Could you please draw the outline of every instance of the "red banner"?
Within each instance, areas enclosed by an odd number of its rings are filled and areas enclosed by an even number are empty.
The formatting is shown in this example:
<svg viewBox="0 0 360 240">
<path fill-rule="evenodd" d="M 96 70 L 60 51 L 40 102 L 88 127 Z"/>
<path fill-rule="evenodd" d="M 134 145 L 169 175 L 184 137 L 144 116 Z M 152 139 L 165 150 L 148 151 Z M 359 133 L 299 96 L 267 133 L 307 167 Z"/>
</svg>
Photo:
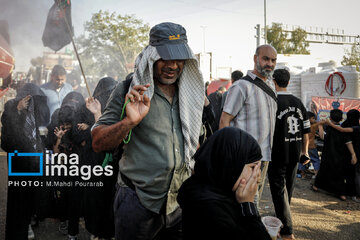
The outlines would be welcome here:
<svg viewBox="0 0 360 240">
<path fill-rule="evenodd" d="M 330 110 L 334 109 L 334 105 L 339 105 L 338 109 L 342 110 L 345 115 L 349 110 L 354 109 L 360 111 L 360 99 L 349 98 L 345 98 L 323 97 L 312 97 L 311 110 L 313 112 L 317 115 L 318 115 L 319 119 L 324 119 L 329 114 L 324 114 L 331 111 Z"/>
</svg>

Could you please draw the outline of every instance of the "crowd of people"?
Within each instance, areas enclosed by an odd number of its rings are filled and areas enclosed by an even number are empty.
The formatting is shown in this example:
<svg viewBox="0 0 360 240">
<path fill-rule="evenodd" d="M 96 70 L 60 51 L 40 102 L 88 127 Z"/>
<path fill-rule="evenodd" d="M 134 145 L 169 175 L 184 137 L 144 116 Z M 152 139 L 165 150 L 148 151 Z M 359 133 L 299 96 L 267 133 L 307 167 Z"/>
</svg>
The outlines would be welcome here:
<svg viewBox="0 0 360 240">
<path fill-rule="evenodd" d="M 290 208 L 297 169 L 303 174 L 311 161 L 317 174 L 312 189 L 318 192 L 320 188 L 338 195 L 344 201 L 348 195 L 359 202 L 360 188 L 360 169 L 358 160 L 360 156 L 359 114 L 358 110 L 350 110 L 342 126 L 337 126 L 342 119 L 342 110 L 335 109 L 330 112 L 331 121 L 316 122 L 314 114 L 307 111 L 300 100 L 287 91 L 291 73 L 284 69 L 276 69 L 277 51 L 270 45 L 261 45 L 255 50 L 253 70 L 244 77 L 242 71 L 234 71 L 231 76 L 232 84 L 228 90 L 222 87 L 207 97 L 203 78 L 196 58 L 187 42 L 186 30 L 179 24 L 165 22 L 154 26 L 150 31 L 149 45 L 145 47 L 136 59 L 134 72 L 123 81 L 116 81 L 110 77 L 100 79 L 91 97 L 85 98 L 66 82 L 66 70 L 59 64 L 52 69 L 50 82 L 38 86 L 29 82 L 19 89 L 15 98 L 7 102 L 2 116 L 1 148 L 8 153 L 18 152 L 33 153 L 50 152 L 58 163 L 69 164 L 59 156 L 76 154 L 79 158 L 79 165 L 105 168 L 110 165 L 114 174 L 94 175 L 85 180 L 79 175 L 51 176 L 51 181 L 65 184 L 24 187 L 9 184 L 6 229 L 6 240 L 23 240 L 28 238 L 31 219 L 42 220 L 49 217 L 59 219 L 59 231 L 67 236 L 68 240 L 76 240 L 79 233 L 79 218 L 84 217 L 85 227 L 94 239 L 197 239 L 271 239 L 259 215 L 258 208 L 267 174 L 276 215 L 283 224 L 279 234 L 284 239 L 295 239 Z M 41 167 L 38 157 L 15 157 L 10 167 L 12 172 L 39 172 Z M 9 176 L 9 182 L 28 180 L 48 182 L 48 176 Z M 315 143 L 316 133 L 325 139 L 321 162 Z M 76 187 L 76 181 L 101 182 L 101 187 Z"/>
<path fill-rule="evenodd" d="M 16 151 L 25 153 L 50 151 L 58 154 L 62 153 L 69 154 L 76 153 L 79 157 L 81 165 L 102 165 L 106 152 L 96 153 L 91 148 L 92 143 L 90 127 L 94 124 L 104 110 L 107 100 L 118 82 L 111 78 L 104 78 L 99 81 L 93 93 L 93 98 L 86 99 L 79 93 L 73 90 L 71 86 L 66 83 L 66 71 L 61 65 L 55 65 L 52 71 L 50 82 L 40 86 L 30 83 L 24 85 L 18 92 L 16 97 L 6 103 L 2 118 L 1 148 L 9 153 Z M 60 220 L 59 231 L 69 236 L 69 239 L 75 239 L 79 231 L 79 217 L 84 216 L 87 230 L 96 237 L 110 239 L 114 234 L 112 203 L 115 190 L 116 175 L 107 177 L 103 176 L 98 177 L 94 176 L 91 180 L 101 181 L 104 186 L 95 188 L 82 188 L 74 186 L 69 187 L 56 185 L 52 187 L 21 187 L 9 185 L 8 189 L 6 233 L 6 239 L 28 239 L 29 225 L 32 217 L 36 216 L 37 220 L 41 220 L 47 217 L 55 217 Z M 39 159 L 34 158 L 28 159 L 18 159 L 14 158 L 11 167 L 13 172 L 38 172 L 40 167 Z M 65 176 L 59 176 L 52 180 L 62 182 L 73 182 L 80 179 L 79 177 Z M 35 180 L 31 177 L 17 176 L 9 176 L 9 181 Z M 45 176 L 35 178 L 40 181 L 48 180 Z M 48 131 L 43 131 L 44 127 Z"/>
</svg>

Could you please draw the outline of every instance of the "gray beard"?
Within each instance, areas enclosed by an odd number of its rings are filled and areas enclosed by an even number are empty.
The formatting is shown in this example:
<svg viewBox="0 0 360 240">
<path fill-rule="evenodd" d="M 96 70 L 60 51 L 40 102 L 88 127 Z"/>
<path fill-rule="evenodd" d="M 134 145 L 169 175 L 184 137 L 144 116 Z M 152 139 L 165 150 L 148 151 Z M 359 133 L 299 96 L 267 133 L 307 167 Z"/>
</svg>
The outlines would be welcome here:
<svg viewBox="0 0 360 240">
<path fill-rule="evenodd" d="M 272 77 L 274 70 L 270 71 L 270 72 L 261 67 L 261 66 L 258 60 L 256 62 L 256 70 L 263 76 L 267 78 L 272 78 Z"/>
</svg>

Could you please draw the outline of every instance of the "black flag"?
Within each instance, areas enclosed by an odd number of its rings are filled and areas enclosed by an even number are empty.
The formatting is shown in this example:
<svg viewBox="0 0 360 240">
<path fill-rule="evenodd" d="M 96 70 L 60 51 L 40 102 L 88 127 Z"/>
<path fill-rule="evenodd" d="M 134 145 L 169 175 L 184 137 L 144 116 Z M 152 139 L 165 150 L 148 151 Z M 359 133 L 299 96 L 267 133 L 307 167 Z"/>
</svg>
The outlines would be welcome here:
<svg viewBox="0 0 360 240">
<path fill-rule="evenodd" d="M 59 51 L 63 47 L 71 42 L 71 37 L 73 34 L 71 16 L 71 5 L 70 0 L 55 0 L 55 2 L 49 11 L 46 24 L 42 38 L 43 45 L 50 48 L 55 51 Z"/>
</svg>

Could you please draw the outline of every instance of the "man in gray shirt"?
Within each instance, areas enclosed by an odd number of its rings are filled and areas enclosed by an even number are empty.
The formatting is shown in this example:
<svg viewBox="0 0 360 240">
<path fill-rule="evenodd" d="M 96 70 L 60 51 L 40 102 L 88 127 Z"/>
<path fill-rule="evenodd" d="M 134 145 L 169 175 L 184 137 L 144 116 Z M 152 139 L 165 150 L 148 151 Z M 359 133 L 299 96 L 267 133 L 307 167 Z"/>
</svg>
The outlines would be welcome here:
<svg viewBox="0 0 360 240">
<path fill-rule="evenodd" d="M 95 151 L 107 151 L 115 149 L 132 130 L 130 142 L 124 146 L 124 152 L 119 163 L 118 188 L 114 201 L 115 221 L 115 239 L 171 239 L 181 239 L 181 211 L 176 200 L 178 190 L 183 182 L 188 178 L 193 164 L 191 158 L 196 150 L 202 122 L 202 113 L 205 97 L 203 80 L 195 57 L 187 44 L 186 30 L 180 25 L 171 23 L 162 23 L 153 27 L 150 32 L 150 43 L 136 59 L 136 65 L 129 92 L 120 82 L 110 97 L 104 113 L 94 127 L 92 132 L 93 140 L 93 147 Z M 130 101 L 126 106 L 126 117 L 121 120 L 120 116 L 124 102 Z M 122 93 L 127 92 L 125 100 Z"/>
<path fill-rule="evenodd" d="M 269 161 L 271 161 L 271 153 L 272 141 L 275 127 L 277 106 L 275 86 L 272 80 L 272 74 L 276 65 L 277 53 L 275 49 L 270 45 L 261 45 L 256 50 L 254 57 L 254 70 L 245 77 L 236 82 L 229 88 L 227 96 L 220 121 L 220 129 L 227 126 L 232 126 L 237 127 L 251 134 L 258 142 L 261 148 L 263 157 L 261 168 L 262 170 L 261 181 L 258 188 L 258 193 L 256 197 L 257 204 L 261 197 Z M 258 81 L 267 91 L 267 93 L 254 82 Z"/>
</svg>

